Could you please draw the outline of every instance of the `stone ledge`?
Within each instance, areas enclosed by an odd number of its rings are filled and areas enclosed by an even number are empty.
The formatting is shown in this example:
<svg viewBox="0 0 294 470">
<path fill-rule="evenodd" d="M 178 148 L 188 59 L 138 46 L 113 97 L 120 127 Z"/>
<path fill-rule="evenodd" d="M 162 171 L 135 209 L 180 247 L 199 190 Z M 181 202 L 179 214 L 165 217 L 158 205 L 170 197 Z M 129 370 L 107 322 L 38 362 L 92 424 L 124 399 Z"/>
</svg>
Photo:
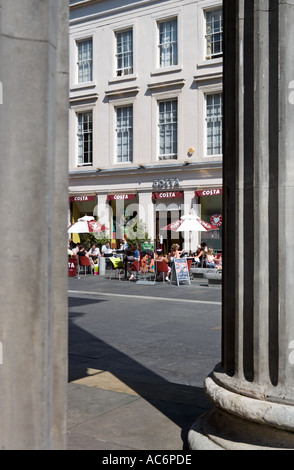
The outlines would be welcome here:
<svg viewBox="0 0 294 470">
<path fill-rule="evenodd" d="M 216 270 L 212 268 L 192 268 L 191 267 L 190 272 L 193 277 L 199 278 L 203 278 L 205 274 L 210 274 L 208 273 L 215 274 L 215 273 Z"/>
<path fill-rule="evenodd" d="M 218 272 L 216 273 L 207 273 L 203 275 L 204 278 L 208 280 L 208 284 L 222 284 L 222 273 Z"/>
</svg>

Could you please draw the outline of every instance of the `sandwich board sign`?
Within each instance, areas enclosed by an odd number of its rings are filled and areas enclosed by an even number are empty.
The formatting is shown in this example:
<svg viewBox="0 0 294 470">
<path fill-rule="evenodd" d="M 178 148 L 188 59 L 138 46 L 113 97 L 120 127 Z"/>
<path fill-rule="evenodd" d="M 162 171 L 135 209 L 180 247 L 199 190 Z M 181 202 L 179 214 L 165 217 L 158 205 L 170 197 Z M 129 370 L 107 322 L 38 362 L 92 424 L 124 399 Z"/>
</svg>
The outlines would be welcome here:
<svg viewBox="0 0 294 470">
<path fill-rule="evenodd" d="M 180 282 L 188 282 L 190 285 L 190 278 L 188 266 L 186 258 L 174 258 L 173 263 L 171 275 L 171 282 L 176 281 L 178 286 Z"/>
</svg>

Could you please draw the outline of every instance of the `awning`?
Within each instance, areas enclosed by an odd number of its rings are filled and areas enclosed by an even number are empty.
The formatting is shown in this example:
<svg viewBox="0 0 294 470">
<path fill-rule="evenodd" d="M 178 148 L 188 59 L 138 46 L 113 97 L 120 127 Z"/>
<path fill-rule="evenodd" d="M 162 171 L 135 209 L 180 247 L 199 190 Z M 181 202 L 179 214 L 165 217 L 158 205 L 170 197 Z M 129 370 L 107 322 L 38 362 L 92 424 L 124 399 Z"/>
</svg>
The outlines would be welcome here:
<svg viewBox="0 0 294 470">
<path fill-rule="evenodd" d="M 185 193 L 181 192 L 168 191 L 164 192 L 157 192 L 152 194 L 152 199 L 164 199 L 179 198 L 183 198 L 183 194 Z"/>
<path fill-rule="evenodd" d="M 107 200 L 133 200 L 136 196 L 136 194 L 110 194 L 107 196 Z"/>
<path fill-rule="evenodd" d="M 223 189 L 221 188 L 216 188 L 214 189 L 207 189 L 199 191 L 195 191 L 195 196 L 198 197 L 211 196 L 222 195 L 223 191 Z"/>
</svg>

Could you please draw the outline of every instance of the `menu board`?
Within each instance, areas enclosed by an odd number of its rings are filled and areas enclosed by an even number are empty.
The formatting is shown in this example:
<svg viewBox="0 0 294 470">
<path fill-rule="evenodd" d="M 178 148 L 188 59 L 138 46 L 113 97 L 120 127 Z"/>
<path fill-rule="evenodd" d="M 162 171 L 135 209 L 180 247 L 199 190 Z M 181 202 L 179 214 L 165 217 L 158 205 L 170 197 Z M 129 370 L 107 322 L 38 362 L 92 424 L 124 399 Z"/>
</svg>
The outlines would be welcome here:
<svg viewBox="0 0 294 470">
<path fill-rule="evenodd" d="M 176 279 L 178 286 L 180 281 L 188 281 L 190 285 L 190 278 L 188 266 L 186 258 L 178 258 L 180 259 L 175 258 L 173 261 L 172 274 L 172 281 Z"/>
</svg>

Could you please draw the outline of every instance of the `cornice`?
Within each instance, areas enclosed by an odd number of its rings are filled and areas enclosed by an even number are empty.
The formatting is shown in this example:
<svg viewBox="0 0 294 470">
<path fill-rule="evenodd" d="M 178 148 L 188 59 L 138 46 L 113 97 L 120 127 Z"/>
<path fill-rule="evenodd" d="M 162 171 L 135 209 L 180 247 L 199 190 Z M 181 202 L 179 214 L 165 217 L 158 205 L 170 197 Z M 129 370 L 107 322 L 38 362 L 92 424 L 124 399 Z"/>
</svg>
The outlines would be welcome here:
<svg viewBox="0 0 294 470">
<path fill-rule="evenodd" d="M 115 98 L 131 94 L 136 94 L 139 92 L 140 88 L 137 86 L 131 86 L 133 87 L 118 88 L 114 89 L 110 89 L 105 91 L 105 95 L 109 98 Z"/>
<path fill-rule="evenodd" d="M 155 91 L 164 89 L 169 88 L 182 88 L 185 84 L 185 79 L 183 78 L 179 78 L 181 79 L 165 80 L 154 82 L 147 84 L 148 89 L 151 91 Z"/>
<path fill-rule="evenodd" d="M 106 9 L 103 11 L 95 13 L 88 15 L 84 18 L 78 17 L 80 18 L 75 18 L 70 20 L 71 25 L 79 23 L 90 20 L 93 20 L 98 18 L 103 17 L 107 14 L 108 15 L 118 14 L 129 10 L 133 10 L 137 8 L 144 7 L 150 4 L 157 2 L 159 0 L 138 0 L 126 5 L 122 5 L 118 7 L 110 9 Z M 106 0 L 81 0 L 74 3 L 70 3 L 69 8 L 70 6 L 70 11 L 74 11 L 80 9 L 104 2 L 107 3 Z"/>
<path fill-rule="evenodd" d="M 214 162 L 203 162 L 186 164 L 184 163 L 180 163 L 167 166 L 165 165 L 143 165 L 124 168 L 122 167 L 107 169 L 99 169 L 95 168 L 87 170 L 79 170 L 69 171 L 69 179 L 81 178 L 102 177 L 109 177 L 125 175 L 152 174 L 156 173 L 159 174 L 170 172 L 189 171 L 217 170 L 221 170 L 223 166 L 222 161 L 218 161 Z"/>
</svg>

